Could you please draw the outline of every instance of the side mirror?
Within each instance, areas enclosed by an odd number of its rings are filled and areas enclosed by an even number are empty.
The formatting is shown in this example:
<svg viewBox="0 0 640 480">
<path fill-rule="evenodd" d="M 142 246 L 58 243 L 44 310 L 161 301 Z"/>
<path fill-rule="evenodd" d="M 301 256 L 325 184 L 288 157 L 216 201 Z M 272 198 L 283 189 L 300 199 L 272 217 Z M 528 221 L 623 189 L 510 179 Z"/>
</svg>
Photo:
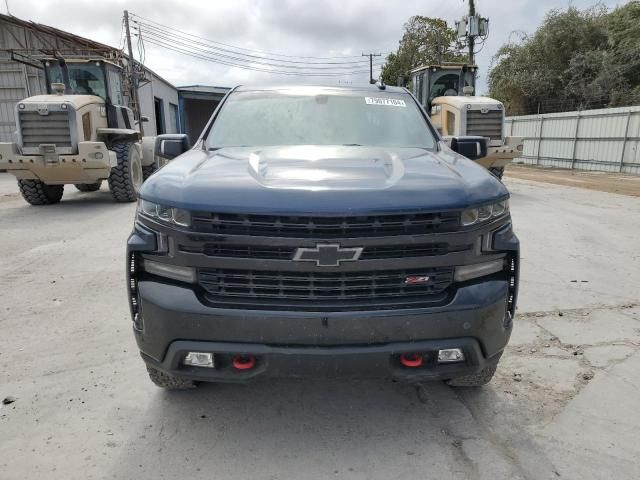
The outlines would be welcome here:
<svg viewBox="0 0 640 480">
<path fill-rule="evenodd" d="M 464 156 L 471 160 L 477 160 L 486 157 L 488 149 L 487 143 L 487 138 L 478 136 L 459 136 L 451 138 L 451 149 L 463 156 Z"/>
<path fill-rule="evenodd" d="M 155 155 L 170 160 L 178 156 L 190 149 L 188 137 L 186 134 L 163 134 L 156 137 L 155 146 Z"/>
</svg>

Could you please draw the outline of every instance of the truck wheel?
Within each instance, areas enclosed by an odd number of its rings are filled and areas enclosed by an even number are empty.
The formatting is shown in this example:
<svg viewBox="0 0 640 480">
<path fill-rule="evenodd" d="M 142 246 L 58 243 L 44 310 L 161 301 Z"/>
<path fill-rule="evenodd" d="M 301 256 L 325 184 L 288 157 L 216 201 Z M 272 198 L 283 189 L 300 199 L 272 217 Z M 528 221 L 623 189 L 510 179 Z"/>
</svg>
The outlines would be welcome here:
<svg viewBox="0 0 640 480">
<path fill-rule="evenodd" d="M 102 180 L 99 181 L 94 183 L 88 184 L 75 184 L 75 187 L 81 192 L 90 192 L 97 191 L 101 188 Z"/>
<path fill-rule="evenodd" d="M 192 389 L 197 386 L 196 382 L 189 380 L 179 378 L 166 373 L 148 365 L 147 366 L 147 371 L 152 382 L 159 387 L 172 390 L 177 390 Z"/>
<path fill-rule="evenodd" d="M 485 368 L 476 374 L 457 377 L 446 381 L 447 385 L 455 387 L 479 387 L 488 384 L 492 380 L 498 365 L 494 365 Z"/>
<path fill-rule="evenodd" d="M 504 172 L 504 167 L 491 167 L 493 168 L 489 168 L 489 172 L 491 173 L 501 181 L 502 181 L 503 174 Z"/>
<path fill-rule="evenodd" d="M 137 193 L 143 182 L 143 174 L 140 154 L 134 143 L 130 143 L 118 142 L 111 145 L 110 149 L 116 153 L 117 159 L 117 166 L 112 168 L 108 181 L 111 192 L 115 200 L 119 202 L 132 202 L 137 200 Z"/>
<path fill-rule="evenodd" d="M 23 197 L 30 205 L 46 205 L 59 203 L 63 195 L 64 185 L 48 185 L 38 180 L 18 180 L 18 186 Z"/>
<path fill-rule="evenodd" d="M 146 181 L 156 170 L 156 166 L 155 164 L 151 164 L 151 165 L 144 166 L 142 167 L 143 179 Z"/>
</svg>

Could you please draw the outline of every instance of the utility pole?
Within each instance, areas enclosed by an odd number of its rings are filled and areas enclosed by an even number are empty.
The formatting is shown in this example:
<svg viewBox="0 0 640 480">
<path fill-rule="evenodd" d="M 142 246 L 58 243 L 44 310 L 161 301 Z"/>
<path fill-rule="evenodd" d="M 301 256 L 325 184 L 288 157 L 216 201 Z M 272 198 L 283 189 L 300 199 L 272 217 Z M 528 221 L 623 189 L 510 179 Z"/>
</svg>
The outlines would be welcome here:
<svg viewBox="0 0 640 480">
<path fill-rule="evenodd" d="M 368 54 L 362 53 L 362 56 L 366 57 L 368 56 L 369 57 L 370 67 L 370 79 L 369 83 L 371 84 L 375 84 L 376 83 L 374 78 L 373 77 L 373 57 L 378 57 L 382 55 L 380 54 L 370 53 Z"/>
<path fill-rule="evenodd" d="M 135 70 L 135 61 L 133 56 L 133 52 L 131 40 L 129 20 L 129 15 L 127 10 L 124 10 L 124 17 L 126 37 L 128 50 L 129 62 L 128 67 L 132 83 L 133 93 L 134 112 L 137 116 L 138 123 L 141 137 L 144 135 L 143 123 L 141 120 L 140 104 L 139 100 L 138 85 L 138 75 Z"/>
<path fill-rule="evenodd" d="M 466 39 L 468 50 L 468 61 L 469 65 L 475 65 L 475 38 L 480 37 L 483 41 L 487 38 L 489 31 L 489 19 L 487 18 L 478 16 L 476 11 L 475 0 L 469 0 L 469 6 L 468 15 L 463 17 L 459 22 L 456 22 L 457 35 L 459 39 Z"/>
<path fill-rule="evenodd" d="M 469 35 L 468 39 L 469 57 L 469 64 L 474 66 L 474 56 L 475 40 L 475 36 Z M 475 0 L 469 0 L 469 18 L 474 18 L 476 14 L 475 7 Z"/>
</svg>

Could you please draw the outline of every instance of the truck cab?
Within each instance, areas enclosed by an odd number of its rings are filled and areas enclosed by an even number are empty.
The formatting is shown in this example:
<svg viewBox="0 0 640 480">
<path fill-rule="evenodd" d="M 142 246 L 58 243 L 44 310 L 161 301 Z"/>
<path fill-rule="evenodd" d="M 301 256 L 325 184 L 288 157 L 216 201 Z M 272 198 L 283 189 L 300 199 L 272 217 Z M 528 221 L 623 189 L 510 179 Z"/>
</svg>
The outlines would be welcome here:
<svg viewBox="0 0 640 480">
<path fill-rule="evenodd" d="M 445 96 L 456 96 L 463 95 L 464 87 L 471 87 L 475 90 L 477 65 L 441 64 L 443 65 L 428 65 L 415 69 L 411 72 L 412 88 L 412 92 L 422 106 L 428 111 L 430 111 L 433 100 L 438 97 Z"/>
</svg>

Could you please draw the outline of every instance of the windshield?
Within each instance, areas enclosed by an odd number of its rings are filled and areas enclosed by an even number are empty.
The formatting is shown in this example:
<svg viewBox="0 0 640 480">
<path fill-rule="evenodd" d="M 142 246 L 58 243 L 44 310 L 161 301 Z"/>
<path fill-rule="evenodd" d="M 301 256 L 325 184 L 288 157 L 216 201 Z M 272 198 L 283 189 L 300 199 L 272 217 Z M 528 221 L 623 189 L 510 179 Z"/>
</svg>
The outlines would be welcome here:
<svg viewBox="0 0 640 480">
<path fill-rule="evenodd" d="M 365 91 L 306 93 L 293 90 L 277 91 L 236 92 L 230 95 L 214 123 L 206 140 L 208 149 L 236 146 L 313 145 L 358 145 L 369 146 L 433 148 L 435 140 L 424 118 L 410 95 Z"/>
<path fill-rule="evenodd" d="M 93 63 L 83 63 L 77 64 L 71 63 L 67 63 L 70 83 L 68 93 L 74 94 L 91 95 L 96 95 L 106 99 L 106 90 L 104 72 L 102 67 Z M 64 83 L 64 79 L 62 69 L 59 65 L 52 65 L 48 67 L 48 75 L 50 83 Z"/>
<path fill-rule="evenodd" d="M 434 73 L 432 77 L 432 85 L 430 91 L 429 100 L 430 102 L 435 98 L 441 96 L 455 96 L 460 95 L 464 92 L 459 91 L 460 85 L 460 76 L 464 72 L 458 71 L 453 73 L 441 72 Z M 472 77 L 473 73 L 468 71 L 464 73 L 465 77 L 464 86 L 468 86 L 471 85 Z"/>
</svg>

